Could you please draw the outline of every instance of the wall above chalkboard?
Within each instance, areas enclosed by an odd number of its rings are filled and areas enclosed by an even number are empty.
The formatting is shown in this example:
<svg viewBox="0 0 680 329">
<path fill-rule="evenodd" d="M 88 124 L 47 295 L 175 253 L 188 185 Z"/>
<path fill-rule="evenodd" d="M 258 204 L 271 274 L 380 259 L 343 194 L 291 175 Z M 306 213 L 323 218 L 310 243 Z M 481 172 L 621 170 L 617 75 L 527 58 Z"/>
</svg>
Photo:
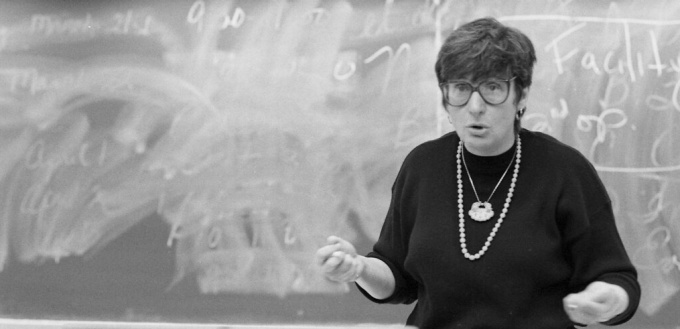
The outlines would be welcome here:
<svg viewBox="0 0 680 329">
<path fill-rule="evenodd" d="M 185 319 L 212 321 L 316 321 L 403 322 L 401 309 L 384 310 L 365 305 L 349 286 L 332 284 L 321 277 L 312 255 L 330 233 L 345 236 L 367 251 L 379 233 L 390 198 L 390 189 L 402 159 L 415 146 L 450 130 L 441 102 L 433 70 L 436 51 L 447 31 L 475 17 L 493 16 L 528 33 L 537 48 L 538 60 L 524 127 L 548 133 L 582 151 L 595 164 L 612 196 L 620 230 L 643 284 L 642 318 L 649 322 L 667 322 L 667 310 L 677 303 L 680 280 L 680 32 L 680 4 L 676 1 L 457 1 L 453 0 L 185 1 L 26 1 L 0 2 L 0 293 L 0 316 L 38 318 Z M 333 315 L 329 305 L 340 302 L 340 310 Z M 67 300 L 67 308 L 50 306 Z"/>
</svg>

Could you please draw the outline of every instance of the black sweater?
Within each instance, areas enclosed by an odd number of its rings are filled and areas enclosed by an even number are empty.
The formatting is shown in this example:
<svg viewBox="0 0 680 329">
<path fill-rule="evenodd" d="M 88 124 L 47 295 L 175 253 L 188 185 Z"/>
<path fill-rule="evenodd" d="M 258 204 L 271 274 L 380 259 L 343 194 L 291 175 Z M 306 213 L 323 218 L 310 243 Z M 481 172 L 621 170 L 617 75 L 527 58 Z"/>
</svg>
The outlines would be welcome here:
<svg viewBox="0 0 680 329">
<path fill-rule="evenodd" d="M 392 200 L 379 238 L 369 256 L 381 259 L 391 268 L 396 280 L 396 290 L 392 296 L 384 300 L 376 300 L 359 288 L 372 301 L 380 303 L 417 303 L 406 324 L 422 328 L 572 328 L 573 324 L 563 310 L 562 300 L 567 294 L 581 291 L 590 283 L 597 280 L 619 285 L 628 293 L 630 302 L 627 310 L 606 324 L 620 324 L 632 317 L 639 303 L 640 289 L 636 271 L 630 261 L 616 228 L 610 199 L 593 166 L 576 150 L 545 134 L 521 130 L 522 158 L 514 194 L 505 219 L 486 253 L 477 261 L 470 261 L 462 255 L 459 239 L 457 203 L 456 154 L 459 138 L 455 132 L 419 145 L 405 159 L 392 189 Z M 490 201 L 496 214 L 490 221 L 482 223 L 472 221 L 466 213 L 476 198 L 463 167 L 464 202 L 468 251 L 472 254 L 477 253 L 485 242 L 501 211 L 509 189 L 513 167 L 507 174 Z M 465 150 L 465 158 L 480 198 L 486 200 L 512 159 L 516 145 L 505 153 L 491 157 L 476 156 Z"/>
</svg>

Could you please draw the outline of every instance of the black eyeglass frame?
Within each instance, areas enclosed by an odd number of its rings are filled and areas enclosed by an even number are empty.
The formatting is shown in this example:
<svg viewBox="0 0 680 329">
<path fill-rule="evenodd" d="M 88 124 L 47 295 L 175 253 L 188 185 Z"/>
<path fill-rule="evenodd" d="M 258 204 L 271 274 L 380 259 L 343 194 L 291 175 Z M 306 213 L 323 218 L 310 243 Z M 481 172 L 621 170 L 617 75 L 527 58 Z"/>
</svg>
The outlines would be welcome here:
<svg viewBox="0 0 680 329">
<path fill-rule="evenodd" d="M 498 105 L 504 103 L 508 99 L 510 92 L 510 81 L 514 80 L 518 76 L 514 76 L 508 79 L 487 79 L 475 86 L 468 82 L 463 80 L 450 80 L 443 82 L 439 84 L 441 90 L 445 101 L 447 105 L 459 107 L 464 106 L 468 103 L 474 92 L 477 91 L 481 98 L 489 105 Z M 490 102 L 487 100 L 479 89 L 480 86 L 490 81 L 505 82 L 507 86 L 507 91 L 505 96 L 502 101 L 495 103 Z M 468 84 L 472 89 L 466 101 L 460 105 L 456 105 L 452 104 L 449 100 L 448 94 L 446 86 L 453 82 L 463 82 Z"/>
</svg>

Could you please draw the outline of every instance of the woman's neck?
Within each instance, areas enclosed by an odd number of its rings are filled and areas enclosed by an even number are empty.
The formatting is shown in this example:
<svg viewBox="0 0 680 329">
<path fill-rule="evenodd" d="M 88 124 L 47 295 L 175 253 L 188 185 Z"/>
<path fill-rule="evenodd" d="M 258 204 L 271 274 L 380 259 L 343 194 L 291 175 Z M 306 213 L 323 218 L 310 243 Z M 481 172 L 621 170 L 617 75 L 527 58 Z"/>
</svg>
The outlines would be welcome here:
<svg viewBox="0 0 680 329">
<path fill-rule="evenodd" d="M 467 150 L 471 153 L 477 156 L 487 157 L 496 156 L 502 154 L 506 152 L 513 147 L 515 143 L 516 137 L 515 138 L 506 140 L 503 144 L 486 147 L 476 147 L 464 141 L 464 145 Z"/>
</svg>

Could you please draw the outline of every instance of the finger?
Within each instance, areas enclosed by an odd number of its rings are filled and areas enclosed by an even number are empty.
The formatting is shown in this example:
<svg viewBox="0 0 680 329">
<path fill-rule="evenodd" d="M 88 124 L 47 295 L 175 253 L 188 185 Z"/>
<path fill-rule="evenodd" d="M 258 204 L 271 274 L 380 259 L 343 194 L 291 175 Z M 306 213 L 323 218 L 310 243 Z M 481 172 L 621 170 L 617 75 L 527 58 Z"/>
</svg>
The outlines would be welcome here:
<svg viewBox="0 0 680 329">
<path fill-rule="evenodd" d="M 566 313 L 571 320 L 576 323 L 586 324 L 590 324 L 580 311 L 579 309 L 580 303 L 580 294 L 570 294 L 563 299 L 563 306 Z"/>
<path fill-rule="evenodd" d="M 567 314 L 572 321 L 576 323 L 587 324 L 585 325 L 596 323 L 596 317 L 592 315 L 587 313 L 577 305 L 570 304 L 565 307 Z"/>
<path fill-rule="evenodd" d="M 602 304 L 591 302 L 584 302 L 579 308 L 580 310 L 584 315 L 598 319 L 604 314 L 607 310 L 606 306 Z"/>
<path fill-rule="evenodd" d="M 340 265 L 343 263 L 344 259 L 344 253 L 341 251 L 335 251 L 330 255 L 325 263 L 325 267 L 326 266 L 328 270 L 334 271 L 339 270 Z"/>
<path fill-rule="evenodd" d="M 612 308 L 615 301 L 616 301 L 610 289 L 606 286 L 597 282 L 591 284 L 583 291 L 575 295 L 576 299 L 572 300 L 587 314 L 601 315 L 607 312 Z"/>
<path fill-rule="evenodd" d="M 575 308 L 571 308 L 567 313 L 568 316 L 572 322 L 580 324 L 587 325 L 595 323 L 594 319 L 580 312 L 577 307 Z"/>
<path fill-rule="evenodd" d="M 344 253 L 340 256 L 342 257 L 342 262 L 340 267 L 339 265 L 339 270 L 343 272 L 351 272 L 351 271 L 353 264 L 353 257 L 348 254 Z"/>
<path fill-rule="evenodd" d="M 343 242 L 344 241 L 342 238 L 332 235 L 327 237 L 327 244 L 331 245 L 332 244 L 339 244 Z"/>
<path fill-rule="evenodd" d="M 329 236 L 327 242 L 329 244 L 334 244 L 338 245 L 339 248 L 346 252 L 351 252 L 354 248 L 351 243 L 344 239 L 336 236 Z"/>
<path fill-rule="evenodd" d="M 615 294 L 610 290 L 601 289 L 603 290 L 594 291 L 591 295 L 592 301 L 599 304 L 606 306 L 608 308 L 613 308 L 618 301 Z"/>
<path fill-rule="evenodd" d="M 605 305 L 585 299 L 591 297 L 584 294 L 580 293 L 571 295 L 564 299 L 564 308 L 569 317 L 575 322 L 585 324 L 593 324 L 602 321 L 605 314 L 608 309 L 606 305 Z"/>
<path fill-rule="evenodd" d="M 315 256 L 318 264 L 322 265 L 331 257 L 332 253 L 333 253 L 339 250 L 339 246 L 335 244 L 331 245 L 327 245 L 322 247 L 318 249 Z"/>
<path fill-rule="evenodd" d="M 597 281 L 592 283 L 582 292 L 586 300 L 590 300 L 599 303 L 607 304 L 608 303 L 615 303 L 615 296 L 613 292 L 612 286 L 613 285 Z"/>
</svg>

